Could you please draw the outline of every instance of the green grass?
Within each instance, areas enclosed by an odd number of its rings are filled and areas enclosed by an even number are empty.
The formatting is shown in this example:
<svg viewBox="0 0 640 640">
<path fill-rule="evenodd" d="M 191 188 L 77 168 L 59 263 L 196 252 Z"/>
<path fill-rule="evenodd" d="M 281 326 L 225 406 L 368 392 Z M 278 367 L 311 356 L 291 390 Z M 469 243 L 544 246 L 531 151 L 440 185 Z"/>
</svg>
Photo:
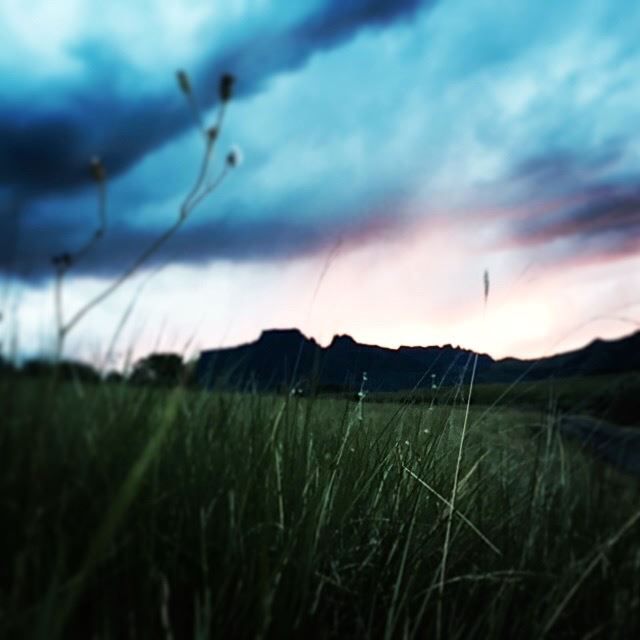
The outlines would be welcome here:
<svg viewBox="0 0 640 640">
<path fill-rule="evenodd" d="M 473 405 L 496 406 L 509 406 L 534 410 L 544 410 L 550 406 L 559 411 L 591 415 L 620 425 L 633 426 L 640 424 L 640 372 L 622 374 L 521 382 L 517 384 L 495 383 L 475 383 L 472 401 Z M 403 394 L 406 399 L 416 403 L 429 404 L 434 400 L 447 404 L 462 391 L 465 395 L 468 391 L 468 385 L 461 387 L 444 387 L 434 391 L 429 389 Z M 384 402 L 386 401 L 397 402 L 398 394 L 388 393 L 378 393 L 371 396 L 372 401 Z"/>
<path fill-rule="evenodd" d="M 464 406 L 460 399 L 436 408 L 387 403 L 365 404 L 362 423 L 350 401 L 152 390 L 105 384 L 81 386 L 49 380 L 0 379 L 0 489 L 1 507 L 0 638 L 363 638 L 434 638 L 440 609 L 442 638 L 626 637 L 640 626 L 640 504 L 637 481 L 604 467 L 561 439 L 551 427 L 551 416 L 511 409 L 472 409 L 462 464 L 441 601 L 438 585 Z"/>
</svg>

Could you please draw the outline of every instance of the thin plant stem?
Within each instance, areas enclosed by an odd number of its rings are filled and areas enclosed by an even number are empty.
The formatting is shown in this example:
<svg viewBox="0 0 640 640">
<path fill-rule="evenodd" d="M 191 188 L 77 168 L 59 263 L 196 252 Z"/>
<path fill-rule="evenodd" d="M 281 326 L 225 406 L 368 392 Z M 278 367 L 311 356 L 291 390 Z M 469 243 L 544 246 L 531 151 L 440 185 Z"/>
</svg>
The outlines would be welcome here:
<svg viewBox="0 0 640 640">
<path fill-rule="evenodd" d="M 187 94 L 187 101 L 195 121 L 202 133 L 206 135 L 206 131 L 204 123 L 198 103 L 195 96 L 192 91 Z"/>
<path fill-rule="evenodd" d="M 449 501 L 437 491 L 416 474 L 403 464 L 403 469 L 414 479 L 442 502 L 476 533 L 481 540 L 493 551 L 498 555 L 502 555 L 502 551 L 484 534 L 465 515 Z"/>
<path fill-rule="evenodd" d="M 148 277 L 143 280 L 138 287 L 131 298 L 128 305 L 119 322 L 114 332 L 110 341 L 109 346 L 104 357 L 104 364 L 107 365 L 110 363 L 114 353 L 116 345 L 121 334 L 134 309 L 137 302 L 144 288 L 154 276 L 164 268 L 164 265 L 153 270 Z"/>
<path fill-rule="evenodd" d="M 183 223 L 183 219 L 179 219 L 150 245 L 132 264 L 128 269 L 124 272 L 104 290 L 90 301 L 78 310 L 63 327 L 65 333 L 69 332 L 84 316 L 101 303 L 113 293 L 132 276 L 135 271 L 173 235 Z"/>
<path fill-rule="evenodd" d="M 99 226 L 86 244 L 70 256 L 71 260 L 71 264 L 75 265 L 80 260 L 86 256 L 93 248 L 99 240 L 103 238 L 106 232 L 107 222 L 107 194 L 105 181 L 101 181 L 98 185 L 98 212 Z"/>
<path fill-rule="evenodd" d="M 180 208 L 180 217 L 182 218 L 186 217 L 192 208 L 191 201 L 197 194 L 206 178 L 213 150 L 214 142 L 211 138 L 207 137 L 205 149 L 202 162 L 196 179 L 192 188 L 185 198 Z"/>
<path fill-rule="evenodd" d="M 467 431 L 470 409 L 470 405 L 476 374 L 478 358 L 478 353 L 476 352 L 474 358 L 461 435 L 458 450 L 449 510 L 447 521 L 440 574 L 439 593 L 437 612 L 437 637 L 442 638 L 442 612 L 448 554 L 451 541 L 451 533 L 454 513 L 456 509 L 456 502 L 461 465 L 464 446 Z M 486 316 L 486 308 L 488 293 L 488 274 L 485 272 L 484 308 L 482 325 L 484 330 Z"/>
<path fill-rule="evenodd" d="M 448 516 L 447 521 L 440 574 L 439 595 L 437 618 L 438 639 L 442 637 L 442 611 L 448 554 L 450 545 L 453 515 L 456 510 L 456 502 L 459 478 L 464 445 L 466 436 L 470 406 L 470 402 L 475 378 L 478 356 L 476 352 L 474 359 L 462 431 L 459 444 L 453 485 Z"/>
<path fill-rule="evenodd" d="M 640 520 L 640 510 L 635 512 L 617 532 L 606 541 L 595 554 L 593 558 L 559 604 L 551 617 L 547 622 L 542 632 L 541 637 L 546 636 L 555 624 L 560 616 L 586 579 L 591 573 L 604 556 L 605 551 L 611 549 L 625 534 L 630 529 Z"/>
<path fill-rule="evenodd" d="M 91 251 L 97 242 L 104 237 L 107 224 L 107 192 L 104 180 L 100 180 L 98 184 L 98 228 L 84 245 L 74 253 L 66 256 L 66 261 L 57 265 L 54 288 L 54 301 L 56 329 L 55 359 L 57 363 L 62 356 L 62 351 L 67 330 L 64 320 L 63 293 L 64 280 L 67 272 L 71 266 L 76 264 Z"/>
<path fill-rule="evenodd" d="M 207 174 L 214 144 L 214 140 L 208 138 L 199 173 L 192 188 L 181 205 L 178 219 L 163 233 L 147 247 L 122 274 L 100 293 L 82 307 L 63 325 L 61 334 L 63 339 L 68 332 L 93 309 L 105 300 L 131 278 L 134 273 L 173 236 L 183 224 L 197 204 L 204 198 L 197 195 L 201 189 Z M 210 193 L 220 181 L 217 181 L 205 189 L 204 194 Z"/>
<path fill-rule="evenodd" d="M 55 360 L 57 363 L 60 359 L 62 354 L 62 350 L 64 335 L 63 306 L 62 295 L 62 284 L 64 276 L 64 271 L 61 269 L 57 269 L 55 278 L 54 291 L 54 303 L 55 311 L 56 331 Z"/>
<path fill-rule="evenodd" d="M 207 185 L 205 189 L 196 197 L 192 201 L 190 209 L 192 210 L 223 182 L 229 171 L 229 165 L 227 163 L 224 167 L 218 176 L 211 182 Z"/>
<path fill-rule="evenodd" d="M 210 128 L 206 129 L 197 100 L 191 89 L 186 74 L 179 74 L 179 81 L 197 125 L 205 140 L 205 149 L 199 171 L 195 181 L 179 209 L 178 219 L 163 233 L 150 244 L 116 280 L 83 305 L 65 323 L 62 301 L 62 288 L 65 274 L 69 267 L 87 254 L 104 235 L 107 223 L 107 204 L 104 168 L 98 163 L 94 176 L 99 185 L 99 203 L 98 208 L 99 226 L 91 238 L 75 254 L 64 254 L 60 260 L 54 259 L 57 269 L 54 297 L 57 329 L 56 334 L 56 359 L 61 358 L 65 337 L 90 311 L 100 304 L 132 277 L 139 268 L 175 234 L 196 206 L 221 183 L 227 174 L 229 167 L 234 163 L 230 160 L 226 161 L 222 171 L 215 179 L 207 181 L 214 148 L 223 123 L 230 92 L 225 90 L 217 115 L 215 124 Z"/>
</svg>

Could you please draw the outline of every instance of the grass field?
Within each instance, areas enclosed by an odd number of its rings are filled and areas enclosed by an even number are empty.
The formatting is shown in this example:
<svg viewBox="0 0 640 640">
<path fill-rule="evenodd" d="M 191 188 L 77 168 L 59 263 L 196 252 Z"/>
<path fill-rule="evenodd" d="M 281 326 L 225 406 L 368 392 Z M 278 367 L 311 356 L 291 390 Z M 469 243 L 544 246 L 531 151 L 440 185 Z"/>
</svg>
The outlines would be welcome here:
<svg viewBox="0 0 640 640">
<path fill-rule="evenodd" d="M 435 409 L 406 403 L 363 404 L 361 416 L 353 401 L 135 388 L 122 384 L 80 385 L 48 379 L 0 379 L 0 497 L 2 501 L 0 611 L 0 636 L 4 638 L 457 638 L 626 638 L 640 627 L 640 494 L 638 482 L 598 463 L 561 438 L 553 428 L 553 415 L 513 408 L 472 408 L 453 511 L 449 508 L 464 414 L 464 389 Z"/>
<path fill-rule="evenodd" d="M 578 378 L 565 378 L 520 382 L 516 384 L 494 383 L 475 384 L 473 391 L 473 403 L 487 406 L 514 407 L 530 410 L 543 410 L 551 406 L 553 410 L 590 415 L 621 425 L 637 426 L 640 422 L 640 372 L 622 374 L 593 376 Z M 468 385 L 461 387 L 445 387 L 434 390 L 429 389 L 403 394 L 393 394 L 379 393 L 371 395 L 371 400 L 397 402 L 399 397 L 414 403 L 430 404 L 434 401 L 450 404 L 459 393 L 468 393 Z"/>
</svg>

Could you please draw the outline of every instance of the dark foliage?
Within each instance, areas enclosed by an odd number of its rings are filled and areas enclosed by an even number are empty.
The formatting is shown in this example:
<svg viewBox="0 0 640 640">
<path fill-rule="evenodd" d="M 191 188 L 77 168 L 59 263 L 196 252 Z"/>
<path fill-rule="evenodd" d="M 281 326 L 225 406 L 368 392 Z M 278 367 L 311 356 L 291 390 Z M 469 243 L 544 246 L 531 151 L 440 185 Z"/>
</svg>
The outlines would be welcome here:
<svg viewBox="0 0 640 640">
<path fill-rule="evenodd" d="M 5 357 L 0 356 L 0 375 L 8 375 L 12 374 L 15 370 L 15 368 L 12 363 L 4 358 Z"/>
<path fill-rule="evenodd" d="M 22 369 L 22 373 L 29 377 L 38 377 L 57 376 L 59 379 L 68 381 L 73 380 L 85 382 L 97 382 L 101 379 L 99 373 L 90 365 L 82 362 L 70 360 L 66 360 L 56 363 L 48 359 L 42 358 L 37 358 L 26 361 Z"/>
<path fill-rule="evenodd" d="M 154 384 L 164 386 L 174 386 L 178 384 L 183 380 L 185 373 L 185 369 L 181 356 L 173 353 L 156 353 L 143 358 L 136 363 L 129 380 L 135 384 Z"/>
</svg>

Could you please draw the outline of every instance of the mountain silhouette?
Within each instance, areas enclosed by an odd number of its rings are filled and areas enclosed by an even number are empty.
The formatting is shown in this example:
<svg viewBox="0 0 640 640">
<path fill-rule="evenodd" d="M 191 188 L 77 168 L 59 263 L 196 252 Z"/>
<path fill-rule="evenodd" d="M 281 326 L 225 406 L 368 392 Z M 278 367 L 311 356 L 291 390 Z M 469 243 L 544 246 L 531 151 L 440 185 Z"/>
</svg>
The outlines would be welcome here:
<svg viewBox="0 0 640 640">
<path fill-rule="evenodd" d="M 196 368 L 198 380 L 207 387 L 219 386 L 244 387 L 267 390 L 313 386 L 321 390 L 357 390 L 360 386 L 363 374 L 367 373 L 367 388 L 372 391 L 397 391 L 430 387 L 434 383 L 445 386 L 459 383 L 468 379 L 475 352 L 455 346 L 404 347 L 393 349 L 359 343 L 347 335 L 336 335 L 326 348 L 296 329 L 264 330 L 257 341 L 235 347 L 202 351 Z M 609 341 L 598 339 L 581 349 L 533 360 L 510 358 L 495 360 L 487 354 L 478 354 L 476 381 L 481 382 L 496 382 L 507 383 L 555 378 L 640 371 L 640 331 L 623 338 Z"/>
</svg>

